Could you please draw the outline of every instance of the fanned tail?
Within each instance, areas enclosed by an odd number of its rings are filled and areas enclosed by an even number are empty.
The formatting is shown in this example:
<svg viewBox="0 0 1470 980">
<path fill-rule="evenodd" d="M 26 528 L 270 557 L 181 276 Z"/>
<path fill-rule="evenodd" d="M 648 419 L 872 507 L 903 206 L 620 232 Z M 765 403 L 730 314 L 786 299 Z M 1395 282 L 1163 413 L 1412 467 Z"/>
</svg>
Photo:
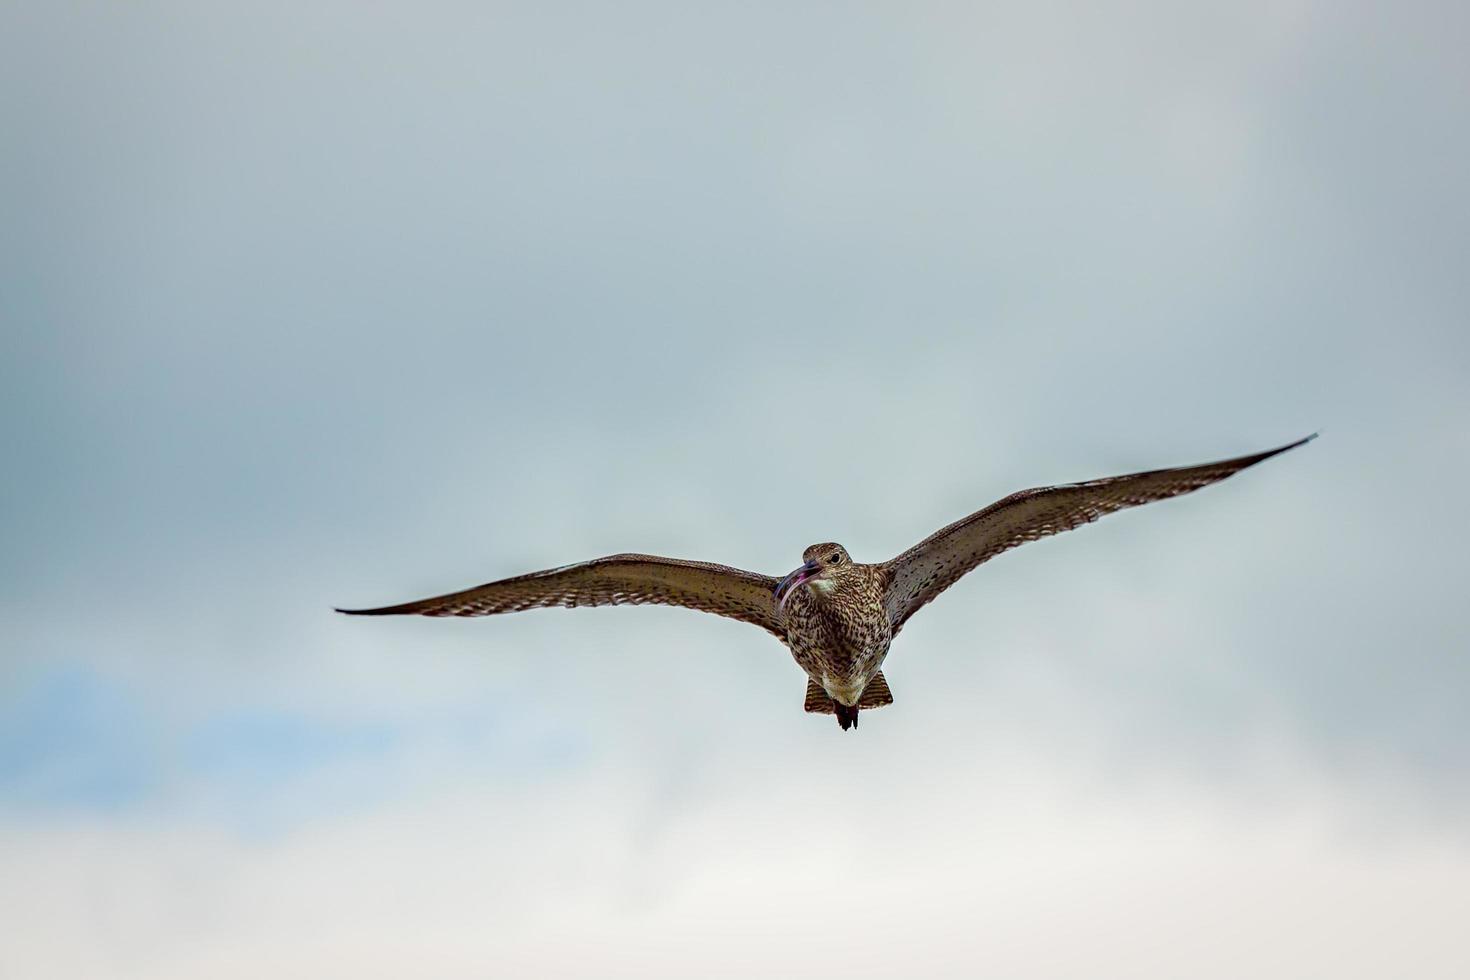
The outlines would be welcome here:
<svg viewBox="0 0 1470 980">
<path fill-rule="evenodd" d="M 883 674 L 881 670 L 873 676 L 855 706 L 848 707 L 833 700 L 815 680 L 808 679 L 803 710 L 809 713 L 835 714 L 843 730 L 856 727 L 860 710 L 880 707 L 893 703 L 893 697 Z"/>
</svg>

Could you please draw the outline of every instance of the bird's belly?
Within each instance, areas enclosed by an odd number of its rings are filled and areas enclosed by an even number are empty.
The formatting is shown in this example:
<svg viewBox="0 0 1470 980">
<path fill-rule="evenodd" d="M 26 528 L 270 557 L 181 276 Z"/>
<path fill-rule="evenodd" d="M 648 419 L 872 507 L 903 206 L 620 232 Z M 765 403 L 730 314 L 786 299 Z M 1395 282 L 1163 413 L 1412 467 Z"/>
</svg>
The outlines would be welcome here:
<svg viewBox="0 0 1470 980">
<path fill-rule="evenodd" d="M 855 705 L 886 656 L 892 633 L 879 590 L 860 583 L 854 587 L 836 590 L 801 587 L 790 597 L 785 609 L 787 641 L 795 660 L 807 675 L 836 700 L 849 706 Z"/>
<path fill-rule="evenodd" d="M 856 635 L 828 627 L 793 631 L 789 636 L 791 650 L 798 665 L 832 697 L 845 704 L 855 704 L 870 680 L 880 667 L 888 651 L 889 636 Z"/>
</svg>

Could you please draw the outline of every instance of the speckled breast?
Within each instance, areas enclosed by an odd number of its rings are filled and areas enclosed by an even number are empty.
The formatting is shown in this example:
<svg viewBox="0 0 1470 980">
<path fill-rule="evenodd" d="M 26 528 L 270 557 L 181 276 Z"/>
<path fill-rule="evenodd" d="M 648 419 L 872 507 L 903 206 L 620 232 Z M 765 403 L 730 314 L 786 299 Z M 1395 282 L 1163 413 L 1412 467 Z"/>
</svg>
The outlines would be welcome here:
<svg viewBox="0 0 1470 980">
<path fill-rule="evenodd" d="M 891 629 L 882 601 L 882 593 L 876 582 L 864 576 L 862 580 L 800 586 L 787 602 L 785 612 L 788 642 L 797 664 L 833 697 L 845 703 L 855 703 L 886 655 L 891 639 Z"/>
</svg>

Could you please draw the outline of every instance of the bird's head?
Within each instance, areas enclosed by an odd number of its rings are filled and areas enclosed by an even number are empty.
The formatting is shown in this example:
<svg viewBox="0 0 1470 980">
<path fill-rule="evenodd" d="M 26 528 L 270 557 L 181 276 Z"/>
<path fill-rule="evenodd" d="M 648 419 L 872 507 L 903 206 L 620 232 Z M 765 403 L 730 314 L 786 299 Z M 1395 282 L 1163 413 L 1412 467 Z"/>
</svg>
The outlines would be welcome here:
<svg viewBox="0 0 1470 980">
<path fill-rule="evenodd" d="M 853 564 L 843 545 L 827 542 L 809 546 L 803 553 L 803 564 L 779 582 L 774 594 L 782 610 L 792 594 L 800 587 L 809 583 L 819 589 L 832 586 Z"/>
</svg>

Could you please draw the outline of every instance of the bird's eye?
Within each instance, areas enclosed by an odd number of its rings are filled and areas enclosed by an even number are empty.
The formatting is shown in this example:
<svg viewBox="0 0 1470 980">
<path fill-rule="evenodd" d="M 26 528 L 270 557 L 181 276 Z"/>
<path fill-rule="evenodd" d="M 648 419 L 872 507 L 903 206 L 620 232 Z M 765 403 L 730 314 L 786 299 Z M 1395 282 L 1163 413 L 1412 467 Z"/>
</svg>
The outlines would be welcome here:
<svg viewBox="0 0 1470 980">
<path fill-rule="evenodd" d="M 833 564 L 840 563 L 841 559 L 841 553 L 833 553 L 829 558 L 829 563 Z"/>
</svg>

